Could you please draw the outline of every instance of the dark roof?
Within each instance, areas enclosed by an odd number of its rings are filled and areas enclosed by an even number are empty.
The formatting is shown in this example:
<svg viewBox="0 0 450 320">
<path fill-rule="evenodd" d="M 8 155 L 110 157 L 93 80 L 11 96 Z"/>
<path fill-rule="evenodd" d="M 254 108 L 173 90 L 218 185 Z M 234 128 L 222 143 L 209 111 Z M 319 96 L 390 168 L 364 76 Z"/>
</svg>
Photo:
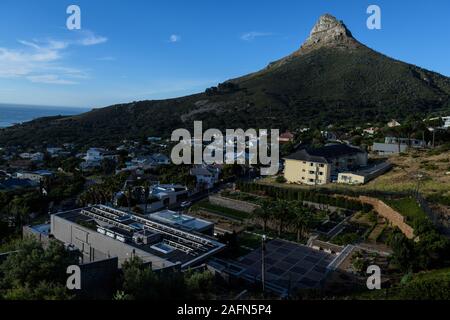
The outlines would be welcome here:
<svg viewBox="0 0 450 320">
<path fill-rule="evenodd" d="M 342 156 L 351 155 L 365 152 L 361 150 L 361 149 L 344 144 L 336 144 L 314 149 L 310 148 L 306 148 L 299 151 L 286 157 L 285 159 L 293 160 L 297 160 L 322 163 L 329 163 L 330 159 L 334 159 Z"/>
<path fill-rule="evenodd" d="M 211 172 L 206 168 L 204 167 L 196 167 L 191 169 L 191 175 L 195 175 L 196 176 L 200 175 L 205 176 L 211 176 L 214 174 Z"/>
<path fill-rule="evenodd" d="M 8 179 L 0 183 L 0 189 L 13 189 L 20 188 L 35 187 L 39 185 L 37 184 L 32 181 L 28 179 L 22 179 L 10 178 L 12 179 Z"/>
</svg>

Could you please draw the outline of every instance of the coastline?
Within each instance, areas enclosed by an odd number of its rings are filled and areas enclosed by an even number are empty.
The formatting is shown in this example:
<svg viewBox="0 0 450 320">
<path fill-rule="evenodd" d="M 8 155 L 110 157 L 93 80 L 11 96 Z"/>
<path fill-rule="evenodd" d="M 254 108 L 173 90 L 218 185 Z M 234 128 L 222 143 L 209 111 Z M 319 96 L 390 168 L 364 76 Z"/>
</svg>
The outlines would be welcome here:
<svg viewBox="0 0 450 320">
<path fill-rule="evenodd" d="M 0 103 L 0 129 L 4 129 L 15 125 L 31 121 L 42 117 L 57 116 L 68 116 L 75 115 L 90 111 L 91 109 L 87 108 L 69 107 L 48 106 L 28 105 L 8 104 L 4 103 Z"/>
</svg>

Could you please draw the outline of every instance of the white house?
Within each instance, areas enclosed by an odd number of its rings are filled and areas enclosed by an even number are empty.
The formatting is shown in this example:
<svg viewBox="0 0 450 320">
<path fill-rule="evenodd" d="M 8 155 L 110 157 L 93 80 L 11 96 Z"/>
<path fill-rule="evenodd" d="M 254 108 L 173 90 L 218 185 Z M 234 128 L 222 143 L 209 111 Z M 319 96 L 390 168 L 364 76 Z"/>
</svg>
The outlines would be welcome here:
<svg viewBox="0 0 450 320">
<path fill-rule="evenodd" d="M 151 155 L 151 158 L 156 165 L 167 165 L 171 163 L 170 158 L 169 158 L 163 154 L 159 153 Z"/>
<path fill-rule="evenodd" d="M 85 157 L 84 160 L 88 162 L 99 162 L 103 160 L 104 159 L 104 155 L 106 152 L 104 149 L 100 148 L 90 148 L 87 152 Z"/>
<path fill-rule="evenodd" d="M 392 128 L 397 127 L 402 125 L 397 121 L 394 119 L 391 120 L 391 121 L 387 123 L 387 126 L 390 128 Z"/>
<path fill-rule="evenodd" d="M 215 184 L 219 181 L 220 169 L 216 167 L 212 166 L 204 165 L 200 165 L 202 166 L 197 166 L 191 169 L 190 172 L 191 175 L 196 177 L 197 186 L 207 189 L 209 189 L 213 188 Z"/>
<path fill-rule="evenodd" d="M 43 161 L 44 157 L 44 154 L 40 152 L 35 152 L 37 153 L 22 153 L 18 156 L 21 158 L 27 160 L 35 161 L 40 162 L 38 161 Z"/>
<path fill-rule="evenodd" d="M 63 151 L 63 149 L 58 147 L 49 147 L 51 148 L 47 148 L 47 153 L 52 157 L 56 157 L 60 154 L 59 153 Z"/>
<path fill-rule="evenodd" d="M 34 182 L 39 182 L 44 180 L 44 179 L 52 177 L 54 175 L 51 171 L 45 170 L 37 170 L 39 171 L 29 172 L 17 172 L 16 177 L 18 178 L 16 179 L 26 180 L 30 180 Z"/>
<path fill-rule="evenodd" d="M 445 129 L 446 129 L 450 128 L 450 116 L 445 116 L 447 117 L 442 117 L 442 121 L 444 122 L 443 127 Z"/>
<path fill-rule="evenodd" d="M 377 153 L 382 156 L 391 155 L 406 152 L 410 148 L 422 148 L 426 147 L 426 142 L 422 140 L 405 138 L 385 137 L 385 143 L 374 143 L 372 147 L 372 151 Z"/>
<path fill-rule="evenodd" d="M 188 188 L 184 186 L 180 185 L 170 184 L 159 184 L 151 187 L 149 194 L 150 196 L 155 198 L 162 202 L 164 206 L 168 206 L 186 200 L 188 196 Z"/>
</svg>

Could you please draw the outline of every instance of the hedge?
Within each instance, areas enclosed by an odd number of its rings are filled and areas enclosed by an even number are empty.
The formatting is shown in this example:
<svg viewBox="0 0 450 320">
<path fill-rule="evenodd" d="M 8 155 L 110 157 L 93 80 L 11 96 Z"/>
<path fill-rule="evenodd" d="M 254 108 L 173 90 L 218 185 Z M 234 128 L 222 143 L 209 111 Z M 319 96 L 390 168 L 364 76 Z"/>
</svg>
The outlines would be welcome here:
<svg viewBox="0 0 450 320">
<path fill-rule="evenodd" d="M 361 202 L 361 201 L 349 199 L 343 196 L 337 196 L 320 193 L 316 191 L 295 189 L 291 188 L 276 187 L 254 183 L 241 182 L 237 182 L 236 186 L 241 191 L 254 194 L 263 193 L 267 196 L 277 199 L 281 199 L 291 201 L 305 201 L 322 204 L 333 206 L 350 210 L 368 212 L 374 209 L 372 206 Z"/>
</svg>

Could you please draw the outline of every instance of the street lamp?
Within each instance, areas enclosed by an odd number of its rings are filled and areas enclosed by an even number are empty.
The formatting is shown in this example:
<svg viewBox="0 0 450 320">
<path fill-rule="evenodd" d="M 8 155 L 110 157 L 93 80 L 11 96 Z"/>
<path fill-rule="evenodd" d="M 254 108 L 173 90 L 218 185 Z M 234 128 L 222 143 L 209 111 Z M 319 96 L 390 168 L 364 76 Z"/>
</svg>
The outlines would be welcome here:
<svg viewBox="0 0 450 320">
<path fill-rule="evenodd" d="M 262 286 L 263 296 L 265 296 L 265 263 L 266 239 L 266 235 L 263 235 L 262 240 L 262 252 L 261 263 L 262 267 L 261 272 L 261 276 Z"/>
</svg>

